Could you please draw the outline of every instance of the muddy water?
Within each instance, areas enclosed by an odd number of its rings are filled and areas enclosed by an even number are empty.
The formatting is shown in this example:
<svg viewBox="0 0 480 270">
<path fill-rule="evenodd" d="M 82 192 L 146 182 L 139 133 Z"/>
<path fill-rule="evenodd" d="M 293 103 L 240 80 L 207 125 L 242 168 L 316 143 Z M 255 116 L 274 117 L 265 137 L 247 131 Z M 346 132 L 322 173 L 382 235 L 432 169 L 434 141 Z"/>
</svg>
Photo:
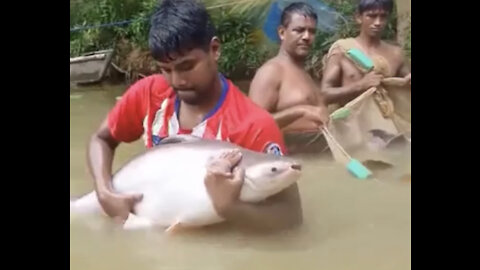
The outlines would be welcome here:
<svg viewBox="0 0 480 270">
<path fill-rule="evenodd" d="M 411 184 L 398 180 L 409 165 L 409 152 L 392 154 L 400 166 L 396 168 L 378 172 L 378 181 L 362 181 L 354 179 L 341 167 L 332 163 L 328 157 L 310 156 L 298 157 L 303 161 L 304 175 L 299 184 L 304 211 L 304 226 L 297 230 L 286 233 L 271 235 L 253 235 L 231 230 L 222 226 L 167 238 L 160 232 L 124 232 L 117 230 L 104 218 L 92 219 L 86 221 L 72 220 L 70 232 L 70 269 L 133 269 L 137 270 L 156 269 L 328 269 L 369 269 L 411 269 Z M 86 154 L 85 147 L 89 136 L 115 102 L 115 97 L 122 94 L 123 87 L 97 87 L 71 91 L 70 110 L 71 125 L 70 190 L 71 196 L 77 196 L 91 190 L 92 184 L 86 168 L 85 158 Z M 129 158 L 144 149 L 140 142 L 129 145 L 122 145 L 117 153 L 114 168 L 118 167 Z"/>
</svg>

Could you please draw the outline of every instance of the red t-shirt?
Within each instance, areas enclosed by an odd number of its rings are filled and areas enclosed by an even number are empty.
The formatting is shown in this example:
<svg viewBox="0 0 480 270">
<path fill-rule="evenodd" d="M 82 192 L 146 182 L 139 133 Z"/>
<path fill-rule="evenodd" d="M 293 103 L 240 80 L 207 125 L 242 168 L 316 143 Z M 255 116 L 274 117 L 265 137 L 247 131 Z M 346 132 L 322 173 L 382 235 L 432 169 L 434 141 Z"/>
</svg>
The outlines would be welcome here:
<svg viewBox="0 0 480 270">
<path fill-rule="evenodd" d="M 132 142 L 143 136 L 146 147 L 150 148 L 158 144 L 165 137 L 178 134 L 189 134 L 204 138 L 228 141 L 254 151 L 278 154 L 285 154 L 286 150 L 282 135 L 272 116 L 266 111 L 256 105 L 247 97 L 229 80 L 221 76 L 222 86 L 222 94 L 216 107 L 207 115 L 203 121 L 191 130 L 185 130 L 180 128 L 178 120 L 178 107 L 179 101 L 176 97 L 175 93 L 166 80 L 160 75 L 152 75 L 138 81 L 128 89 L 108 115 L 108 126 L 112 135 L 117 141 L 126 142 Z"/>
</svg>

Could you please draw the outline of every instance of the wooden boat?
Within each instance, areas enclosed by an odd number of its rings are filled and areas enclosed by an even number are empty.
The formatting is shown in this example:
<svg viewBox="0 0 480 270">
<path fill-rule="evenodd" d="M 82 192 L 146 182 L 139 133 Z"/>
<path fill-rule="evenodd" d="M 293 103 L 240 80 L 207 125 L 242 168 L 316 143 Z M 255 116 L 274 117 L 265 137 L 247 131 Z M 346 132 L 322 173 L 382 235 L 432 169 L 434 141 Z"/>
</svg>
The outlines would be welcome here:
<svg viewBox="0 0 480 270">
<path fill-rule="evenodd" d="M 70 58 L 70 83 L 77 84 L 85 84 L 96 83 L 102 81 L 104 77 L 112 59 L 113 53 L 113 49 L 99 51 L 86 53 L 78 57 Z"/>
</svg>

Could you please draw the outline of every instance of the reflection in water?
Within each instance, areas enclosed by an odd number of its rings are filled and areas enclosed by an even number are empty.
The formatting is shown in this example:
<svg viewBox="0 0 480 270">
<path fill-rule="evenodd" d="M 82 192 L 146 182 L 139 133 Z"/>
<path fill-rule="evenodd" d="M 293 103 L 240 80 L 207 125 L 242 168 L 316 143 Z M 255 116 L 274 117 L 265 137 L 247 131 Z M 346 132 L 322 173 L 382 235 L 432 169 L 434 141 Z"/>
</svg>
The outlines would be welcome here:
<svg viewBox="0 0 480 270">
<path fill-rule="evenodd" d="M 406 151 L 388 153 L 397 162 L 394 168 L 381 168 L 375 171 L 379 181 L 361 181 L 351 177 L 344 168 L 331 162 L 329 157 L 303 156 L 298 157 L 303 163 L 303 176 L 299 183 L 304 213 L 304 225 L 298 230 L 268 235 L 253 235 L 233 230 L 224 224 L 209 228 L 168 237 L 159 232 L 124 232 L 114 228 L 106 218 L 98 217 L 80 221 L 72 217 L 70 233 L 70 249 L 71 269 L 237 269 L 297 269 L 410 269 L 411 255 L 411 182 L 401 181 L 406 172 L 410 173 L 410 148 Z M 86 144 L 90 135 L 100 123 L 108 111 L 116 103 L 116 97 L 122 94 L 124 87 L 112 87 L 105 86 L 71 91 L 70 108 L 70 161 L 70 192 L 72 197 L 82 195 L 93 188 L 86 164 Z M 114 169 L 144 149 L 141 141 L 131 144 L 121 145 L 116 154 Z"/>
</svg>

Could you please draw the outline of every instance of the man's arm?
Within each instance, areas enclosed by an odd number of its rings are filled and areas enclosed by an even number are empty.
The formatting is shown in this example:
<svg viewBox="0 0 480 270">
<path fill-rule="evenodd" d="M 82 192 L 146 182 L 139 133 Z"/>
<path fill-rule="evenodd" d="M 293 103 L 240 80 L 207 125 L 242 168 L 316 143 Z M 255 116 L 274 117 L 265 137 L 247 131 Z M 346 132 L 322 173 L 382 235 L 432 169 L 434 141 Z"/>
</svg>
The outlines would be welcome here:
<svg viewBox="0 0 480 270">
<path fill-rule="evenodd" d="M 326 64 L 322 78 L 321 87 L 321 91 L 325 99 L 326 104 L 338 103 L 357 95 L 361 93 L 363 87 L 362 87 L 361 83 L 357 82 L 345 86 L 341 86 L 342 82 L 342 74 L 341 61 L 342 57 L 341 53 L 336 53 L 331 56 L 328 60 Z"/>
<path fill-rule="evenodd" d="M 332 55 L 327 62 L 323 75 L 321 86 L 321 91 L 325 99 L 326 104 L 338 103 L 342 103 L 347 100 L 350 100 L 354 98 L 371 87 L 376 87 L 381 83 L 382 76 L 373 72 L 366 74 L 362 79 L 347 85 L 342 85 L 342 72 L 341 61 L 343 57 L 342 53 L 337 53 Z"/>
<path fill-rule="evenodd" d="M 134 204 L 143 198 L 141 194 L 119 194 L 115 193 L 112 183 L 112 171 L 113 157 L 116 149 L 120 142 L 130 142 L 139 138 L 143 131 L 142 119 L 145 117 L 146 107 L 145 97 L 148 92 L 148 86 L 152 79 L 148 78 L 139 81 L 130 87 L 109 113 L 95 133 L 91 137 L 88 146 L 87 163 L 91 174 L 93 178 L 97 197 L 104 211 L 111 217 L 117 219 L 122 222 L 127 218 L 132 209 Z"/>
<path fill-rule="evenodd" d="M 302 213 L 300 197 L 297 186 L 294 185 L 269 198 L 265 202 L 252 204 L 246 203 L 239 201 L 239 195 L 244 178 L 243 171 L 235 166 L 241 161 L 241 151 L 236 151 L 234 155 L 228 154 L 215 162 L 208 167 L 208 171 L 205 182 L 207 190 L 218 213 L 223 216 L 234 225 L 238 225 L 257 230 L 286 229 L 302 223 Z M 283 136 L 271 115 L 264 112 L 252 113 L 253 120 L 245 121 L 247 126 L 239 126 L 237 133 L 238 135 L 231 138 L 232 142 L 245 148 L 258 152 L 281 155 L 286 152 Z"/>
<path fill-rule="evenodd" d="M 217 212 L 233 225 L 255 230 L 266 231 L 288 229 L 302 224 L 303 220 L 300 197 L 297 185 L 294 184 L 284 190 L 261 203 L 251 204 L 239 201 L 238 199 L 244 179 L 244 171 L 236 166 L 241 159 L 241 151 L 233 151 L 224 155 L 210 164 L 207 170 L 207 174 L 205 180 L 205 184 Z M 234 168 L 232 173 L 229 172 Z"/>
<path fill-rule="evenodd" d="M 397 76 L 402 77 L 406 77 L 411 74 L 410 70 L 408 66 L 405 62 L 403 62 L 400 68 Z"/>
<path fill-rule="evenodd" d="M 405 55 L 403 51 L 403 49 L 399 48 L 399 55 L 401 64 L 396 76 L 405 78 L 405 80 L 406 78 L 409 84 L 411 80 L 411 72 L 409 67 L 406 61 Z"/>
<path fill-rule="evenodd" d="M 113 158 L 115 150 L 120 143 L 114 139 L 110 132 L 107 119 L 106 118 L 97 131 L 91 137 L 88 147 L 88 154 L 87 161 L 90 172 L 93 177 L 95 190 L 100 204 L 107 215 L 115 219 L 120 223 L 122 223 L 126 220 L 134 205 L 136 203 L 142 199 L 142 194 L 119 194 L 115 193 L 112 184 L 112 170 Z"/>
<path fill-rule="evenodd" d="M 112 169 L 113 157 L 115 150 L 119 144 L 111 135 L 108 128 L 107 119 L 105 119 L 97 131 L 91 136 L 88 147 L 88 156 L 87 161 L 90 172 L 93 176 L 95 189 L 100 196 L 108 192 L 112 192 L 113 190 L 111 181 L 112 177 L 111 173 Z"/>
<path fill-rule="evenodd" d="M 268 63 L 260 68 L 255 75 L 251 83 L 249 91 L 249 98 L 255 103 L 266 110 L 271 113 L 280 129 L 290 124 L 296 120 L 304 116 L 305 112 L 304 106 L 295 106 L 282 111 L 276 111 L 276 107 L 279 97 L 279 91 L 281 86 L 282 68 L 272 63 Z"/>
<path fill-rule="evenodd" d="M 278 230 L 291 228 L 302 224 L 303 220 L 300 197 L 297 184 L 296 183 L 276 195 L 269 198 L 264 202 L 257 204 L 250 204 L 241 202 L 237 202 L 227 209 L 223 214 L 226 219 L 236 225 L 244 227 L 249 227 L 258 230 Z"/>
</svg>

